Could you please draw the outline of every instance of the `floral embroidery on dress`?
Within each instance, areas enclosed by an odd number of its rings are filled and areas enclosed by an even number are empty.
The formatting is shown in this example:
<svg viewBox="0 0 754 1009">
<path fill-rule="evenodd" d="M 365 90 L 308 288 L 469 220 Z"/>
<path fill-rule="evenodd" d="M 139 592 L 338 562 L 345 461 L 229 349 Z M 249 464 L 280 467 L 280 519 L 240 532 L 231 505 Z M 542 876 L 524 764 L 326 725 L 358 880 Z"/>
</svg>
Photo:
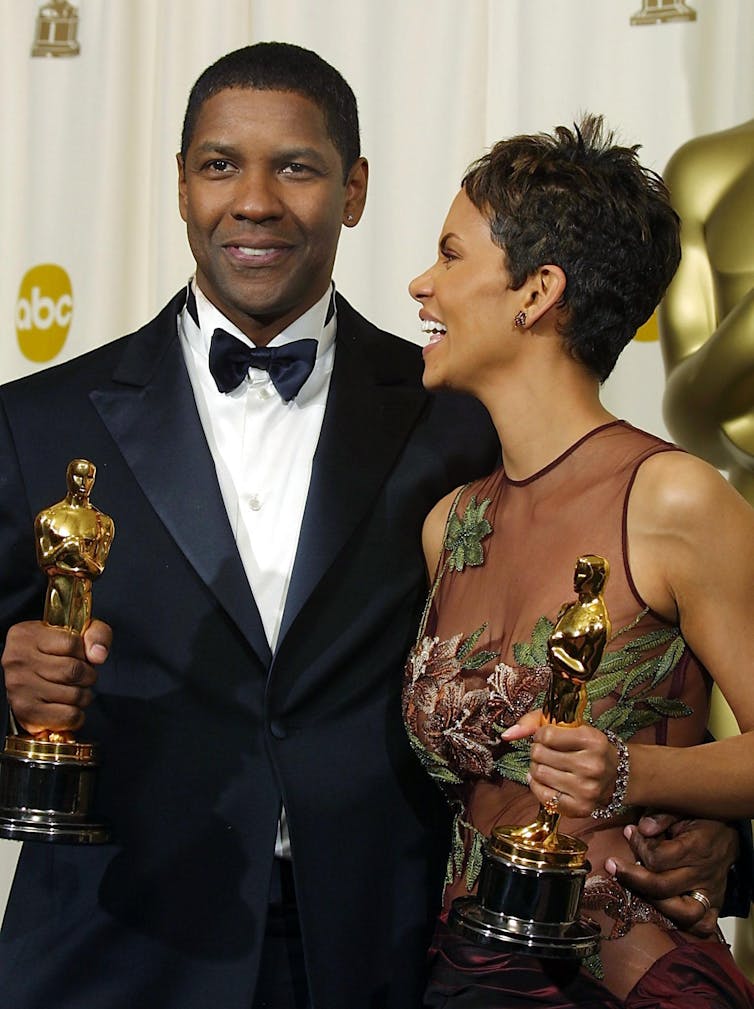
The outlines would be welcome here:
<svg viewBox="0 0 754 1009">
<path fill-rule="evenodd" d="M 447 782 L 446 767 L 452 764 L 459 775 L 487 775 L 492 772 L 494 763 L 490 748 L 499 740 L 490 734 L 493 726 L 486 709 L 490 691 L 486 689 L 467 689 L 461 674 L 463 670 L 473 671 L 496 658 L 498 653 L 487 650 L 473 651 L 487 625 L 483 625 L 465 639 L 459 634 L 444 642 L 436 638 L 423 637 L 410 655 L 406 672 L 408 684 L 404 692 L 404 718 L 411 731 L 412 742 L 419 734 L 418 714 L 424 715 L 422 734 L 426 741 L 425 749 L 441 758 L 442 763 L 434 769 L 424 756 L 422 761 L 433 776 Z"/>
<path fill-rule="evenodd" d="M 446 867 L 445 886 L 449 885 L 465 871 L 465 879 L 467 890 L 472 892 L 481 871 L 483 860 L 483 854 L 486 837 L 471 824 L 464 819 L 462 805 L 459 801 L 453 803 L 456 810 L 451 830 L 451 846 Z"/>
<path fill-rule="evenodd" d="M 673 930 L 676 926 L 654 906 L 644 901 L 621 885 L 617 880 L 593 874 L 586 881 L 581 906 L 582 912 L 601 912 L 613 920 L 614 924 L 609 935 L 602 937 L 608 939 L 617 939 L 627 934 L 634 925 L 648 923 L 659 925 L 664 930 Z"/>
<path fill-rule="evenodd" d="M 492 532 L 492 527 L 484 514 L 490 504 L 490 499 L 485 499 L 477 505 L 476 495 L 472 495 L 464 511 L 463 515 L 460 519 L 454 507 L 451 511 L 446 530 L 444 545 L 448 555 L 446 563 L 449 570 L 463 571 L 464 566 L 480 566 L 484 560 L 483 549 L 480 541 Z"/>
</svg>

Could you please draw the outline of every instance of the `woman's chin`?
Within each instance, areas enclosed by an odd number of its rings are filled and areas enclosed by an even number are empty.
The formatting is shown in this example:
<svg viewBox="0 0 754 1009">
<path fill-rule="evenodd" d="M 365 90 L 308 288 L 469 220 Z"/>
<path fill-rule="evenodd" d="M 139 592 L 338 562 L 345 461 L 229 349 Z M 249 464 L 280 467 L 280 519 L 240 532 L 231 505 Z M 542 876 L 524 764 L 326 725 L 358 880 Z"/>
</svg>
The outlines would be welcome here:
<svg viewBox="0 0 754 1009">
<path fill-rule="evenodd" d="M 425 363 L 422 379 L 422 384 L 427 391 L 435 391 L 443 387 L 447 384 L 439 379 L 438 375 L 436 370 L 428 366 L 426 362 Z"/>
</svg>

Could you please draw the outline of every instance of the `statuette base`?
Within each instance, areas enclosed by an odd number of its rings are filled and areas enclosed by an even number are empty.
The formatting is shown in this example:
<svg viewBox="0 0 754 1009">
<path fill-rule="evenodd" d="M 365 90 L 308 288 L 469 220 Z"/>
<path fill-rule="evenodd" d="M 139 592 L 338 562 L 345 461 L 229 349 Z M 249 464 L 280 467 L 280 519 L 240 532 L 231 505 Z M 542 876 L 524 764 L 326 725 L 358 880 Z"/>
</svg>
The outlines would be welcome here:
<svg viewBox="0 0 754 1009">
<path fill-rule="evenodd" d="M 109 840 L 109 829 L 92 816 L 97 761 L 95 744 L 77 742 L 52 742 L 17 736 L 9 736 L 0 759 L 0 838 L 23 841 L 43 841 L 55 843 L 93 844 L 104 843 Z"/>
<path fill-rule="evenodd" d="M 459 898 L 453 902 L 449 918 L 450 930 L 481 945 L 511 949 L 541 958 L 564 960 L 580 960 L 597 952 L 600 940 L 599 929 L 594 925 L 578 918 L 579 906 L 586 877 L 591 868 L 586 858 L 587 846 L 578 838 L 555 834 L 540 844 L 525 839 L 525 832 L 534 829 L 534 824 L 529 828 L 504 827 L 496 829 L 486 845 L 485 856 L 476 896 Z"/>
</svg>

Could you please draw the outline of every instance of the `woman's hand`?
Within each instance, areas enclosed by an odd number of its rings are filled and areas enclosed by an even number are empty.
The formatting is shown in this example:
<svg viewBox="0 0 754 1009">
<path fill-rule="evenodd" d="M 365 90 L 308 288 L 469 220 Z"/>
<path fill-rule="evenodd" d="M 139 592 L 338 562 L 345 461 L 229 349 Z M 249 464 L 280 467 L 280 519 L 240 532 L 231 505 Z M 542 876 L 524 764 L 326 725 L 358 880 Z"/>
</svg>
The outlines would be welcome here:
<svg viewBox="0 0 754 1009">
<path fill-rule="evenodd" d="M 618 757 L 616 748 L 601 731 L 587 724 L 574 728 L 552 724 L 541 724 L 541 711 L 534 711 L 526 715 L 502 734 L 502 738 L 507 741 L 533 736 L 528 783 L 537 800 L 543 805 L 557 798 L 557 810 L 568 817 L 587 817 L 595 808 L 608 804 L 615 788 Z"/>
</svg>

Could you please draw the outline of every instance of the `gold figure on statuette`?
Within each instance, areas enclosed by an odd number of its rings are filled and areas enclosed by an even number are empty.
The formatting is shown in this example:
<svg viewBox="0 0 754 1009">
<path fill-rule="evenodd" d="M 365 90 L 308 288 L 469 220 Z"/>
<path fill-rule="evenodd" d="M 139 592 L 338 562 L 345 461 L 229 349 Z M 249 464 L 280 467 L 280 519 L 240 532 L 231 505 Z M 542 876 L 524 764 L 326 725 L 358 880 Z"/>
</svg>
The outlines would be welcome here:
<svg viewBox="0 0 754 1009">
<path fill-rule="evenodd" d="M 39 566 L 47 574 L 48 582 L 43 619 L 47 623 L 82 635 L 91 621 L 92 611 L 92 581 L 102 574 L 114 536 L 114 521 L 93 506 L 89 499 L 96 475 L 95 465 L 84 459 L 75 459 L 68 465 L 66 474 L 67 492 L 65 498 L 40 512 L 35 521 L 36 550 Z M 72 741 L 72 734 L 44 731 L 34 738 L 56 741 Z"/>
<path fill-rule="evenodd" d="M 604 589 L 609 573 L 609 562 L 604 558 L 594 555 L 584 555 L 577 560 L 574 576 L 574 588 L 578 597 L 576 601 L 562 606 L 547 645 L 552 674 L 542 713 L 542 724 L 555 724 L 574 728 L 583 724 L 583 715 L 587 702 L 587 684 L 599 667 L 604 649 L 611 632 L 611 625 L 604 599 Z M 558 834 L 557 828 L 560 817 L 556 801 L 551 799 L 541 806 L 537 820 L 527 826 L 518 828 L 504 827 L 493 831 L 492 848 L 513 852 L 518 846 L 544 853 L 558 853 L 583 861 L 586 854 L 586 845 L 578 839 Z"/>
</svg>

